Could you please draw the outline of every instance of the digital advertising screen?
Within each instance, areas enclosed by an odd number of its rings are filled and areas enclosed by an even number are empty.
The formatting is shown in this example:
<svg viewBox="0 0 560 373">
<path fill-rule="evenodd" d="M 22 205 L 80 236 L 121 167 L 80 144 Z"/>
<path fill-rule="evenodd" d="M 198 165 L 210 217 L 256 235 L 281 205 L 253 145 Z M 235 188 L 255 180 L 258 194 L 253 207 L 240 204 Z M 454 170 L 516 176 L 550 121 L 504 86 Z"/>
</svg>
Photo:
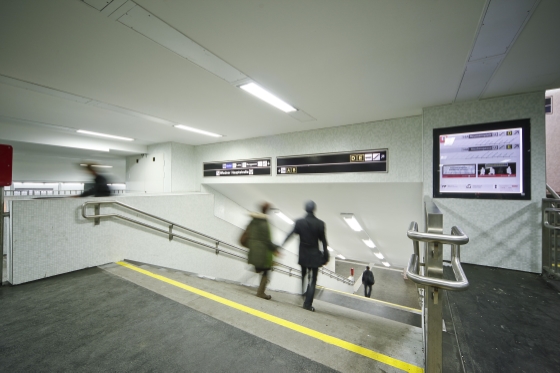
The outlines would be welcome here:
<svg viewBox="0 0 560 373">
<path fill-rule="evenodd" d="M 434 170 L 433 197 L 438 198 L 470 198 L 493 199 L 530 199 L 530 119 L 435 129 L 433 133 L 434 155 L 433 160 Z"/>
</svg>

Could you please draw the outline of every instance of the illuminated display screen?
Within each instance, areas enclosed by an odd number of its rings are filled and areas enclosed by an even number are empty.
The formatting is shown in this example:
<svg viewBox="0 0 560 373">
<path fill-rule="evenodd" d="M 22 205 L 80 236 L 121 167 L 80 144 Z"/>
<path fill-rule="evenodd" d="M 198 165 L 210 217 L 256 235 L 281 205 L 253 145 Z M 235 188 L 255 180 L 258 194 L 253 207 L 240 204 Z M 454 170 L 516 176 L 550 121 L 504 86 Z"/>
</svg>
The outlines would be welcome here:
<svg viewBox="0 0 560 373">
<path fill-rule="evenodd" d="M 443 198 L 490 198 L 513 199 L 530 199 L 530 140 L 529 136 L 530 126 L 529 119 L 449 128 L 434 129 L 434 197 Z"/>
<path fill-rule="evenodd" d="M 388 152 L 386 148 L 379 150 L 366 150 L 336 153 L 305 155 L 281 157 L 277 157 L 277 175 L 284 175 L 331 173 L 362 172 L 387 172 Z"/>
<path fill-rule="evenodd" d="M 260 159 L 214 162 L 203 163 L 203 173 L 204 177 L 219 177 L 242 176 L 271 175 L 271 158 L 262 158 Z"/>
</svg>

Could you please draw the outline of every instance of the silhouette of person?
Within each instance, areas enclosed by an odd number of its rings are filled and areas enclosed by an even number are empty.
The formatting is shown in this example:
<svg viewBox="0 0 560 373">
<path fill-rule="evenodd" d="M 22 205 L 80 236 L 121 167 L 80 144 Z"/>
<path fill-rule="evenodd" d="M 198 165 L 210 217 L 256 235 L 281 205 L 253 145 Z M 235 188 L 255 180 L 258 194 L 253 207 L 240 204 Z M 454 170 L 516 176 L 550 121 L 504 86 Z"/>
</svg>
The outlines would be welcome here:
<svg viewBox="0 0 560 373">
<path fill-rule="evenodd" d="M 317 281 L 318 269 L 329 261 L 329 253 L 327 247 L 327 242 L 325 232 L 325 223 L 321 220 L 315 217 L 314 212 L 316 208 L 316 204 L 312 201 L 308 201 L 305 205 L 305 209 L 307 214 L 304 218 L 298 219 L 295 223 L 293 231 L 289 233 L 284 241 L 284 245 L 293 234 L 298 234 L 300 239 L 299 248 L 299 258 L 298 263 L 301 267 L 302 277 L 302 294 L 305 293 L 305 298 L 303 308 L 314 312 L 315 308 L 312 305 Z M 312 275 L 307 287 L 307 291 L 304 290 L 305 279 L 308 272 Z M 319 240 L 322 244 L 322 253 L 319 248 Z"/>
<path fill-rule="evenodd" d="M 86 166 L 89 173 L 91 173 L 94 178 L 94 186 L 88 190 L 79 195 L 81 197 L 91 196 L 98 197 L 102 197 L 109 196 L 111 193 L 109 186 L 107 184 L 107 179 L 103 176 L 96 172 L 94 168 L 95 164 L 89 164 Z"/>
<path fill-rule="evenodd" d="M 241 239 L 243 245 L 249 249 L 248 258 L 248 263 L 254 265 L 256 273 L 262 273 L 259 287 L 256 295 L 261 298 L 269 300 L 271 296 L 264 293 L 268 282 L 268 272 L 271 268 L 273 263 L 273 257 L 277 252 L 277 245 L 273 244 L 271 240 L 271 235 L 266 213 L 270 209 L 270 204 L 265 202 L 261 206 L 261 212 L 252 212 L 250 215 L 252 219 Z M 245 234 L 247 240 L 243 243 Z"/>
<path fill-rule="evenodd" d="M 364 286 L 365 297 L 371 298 L 372 285 L 376 282 L 374 282 L 374 276 L 372 271 L 371 271 L 369 266 L 366 266 L 366 271 L 365 269 L 362 275 L 362 283 Z"/>
</svg>

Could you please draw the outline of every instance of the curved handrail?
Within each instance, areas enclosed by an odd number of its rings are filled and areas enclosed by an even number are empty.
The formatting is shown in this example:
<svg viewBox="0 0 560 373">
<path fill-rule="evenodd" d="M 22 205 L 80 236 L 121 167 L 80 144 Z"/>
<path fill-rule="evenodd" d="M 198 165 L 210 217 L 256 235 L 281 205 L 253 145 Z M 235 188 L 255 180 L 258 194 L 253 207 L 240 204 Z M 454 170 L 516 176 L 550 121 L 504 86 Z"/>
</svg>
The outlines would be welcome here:
<svg viewBox="0 0 560 373">
<path fill-rule="evenodd" d="M 558 208 L 545 208 L 543 212 L 543 226 L 549 229 L 558 230 L 560 230 L 560 226 L 551 225 L 548 220 L 548 213 L 551 212 L 560 213 L 560 209 Z"/>
<path fill-rule="evenodd" d="M 546 184 L 546 188 L 554 198 L 555 199 L 560 199 L 560 197 L 556 192 L 550 185 Z"/>
<path fill-rule="evenodd" d="M 447 290 L 456 291 L 466 290 L 469 286 L 468 280 L 461 266 L 460 259 L 460 244 L 469 242 L 469 237 L 458 227 L 452 226 L 452 235 L 421 233 L 417 232 L 418 226 L 416 222 L 412 222 L 407 233 L 408 237 L 412 239 L 415 253 L 411 255 L 406 271 L 406 274 L 409 279 L 418 284 L 440 288 Z M 452 245 L 452 255 L 451 262 L 456 281 L 442 279 L 419 275 L 419 256 L 417 246 L 418 241 L 439 243 Z"/>
<path fill-rule="evenodd" d="M 98 201 L 88 201 L 82 204 L 82 216 L 86 219 L 111 218 L 116 218 L 131 222 L 160 232 L 170 236 L 176 237 L 201 246 L 206 247 L 225 254 L 246 260 L 246 256 L 242 256 L 219 248 L 219 245 L 221 245 L 247 253 L 247 249 L 230 244 L 226 242 L 181 225 L 159 217 L 118 201 L 112 200 L 102 200 Z M 116 213 L 87 215 L 87 206 L 92 205 L 100 205 L 103 204 L 115 204 L 144 215 L 156 220 L 167 223 L 171 228 L 176 227 L 205 238 L 214 241 L 215 247 L 206 243 L 166 230 L 154 226 L 135 219 L 130 218 Z M 301 278 L 301 270 L 292 267 L 278 262 L 274 262 L 272 270 L 287 274 L 292 276 Z M 349 285 L 353 285 L 354 282 L 336 273 L 325 268 L 321 267 L 319 271 L 328 276 Z"/>
</svg>

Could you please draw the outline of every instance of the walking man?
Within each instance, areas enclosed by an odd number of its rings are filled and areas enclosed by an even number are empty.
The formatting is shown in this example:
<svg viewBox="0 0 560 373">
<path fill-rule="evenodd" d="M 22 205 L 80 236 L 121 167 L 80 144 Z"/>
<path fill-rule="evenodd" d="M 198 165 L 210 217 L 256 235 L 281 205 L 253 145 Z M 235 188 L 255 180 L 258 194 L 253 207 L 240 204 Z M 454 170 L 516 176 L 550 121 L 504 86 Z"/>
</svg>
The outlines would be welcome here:
<svg viewBox="0 0 560 373">
<path fill-rule="evenodd" d="M 305 293 L 305 299 L 303 307 L 304 308 L 313 312 L 316 311 L 312 305 L 317 281 L 318 269 L 329 261 L 329 253 L 327 247 L 327 242 L 325 232 L 325 223 L 321 220 L 315 217 L 314 212 L 316 208 L 316 204 L 312 201 L 308 201 L 305 205 L 305 209 L 307 213 L 305 217 L 297 220 L 293 230 L 285 239 L 284 244 L 294 233 L 299 235 L 300 240 L 299 249 L 299 259 L 298 263 L 301 267 L 302 277 L 302 293 Z M 305 279 L 308 272 L 311 272 L 312 277 L 305 292 Z M 322 244 L 322 253 L 319 247 L 319 240 Z"/>
<path fill-rule="evenodd" d="M 374 278 L 373 272 L 371 271 L 369 266 L 366 266 L 366 271 L 365 269 L 362 275 L 362 284 L 364 285 L 365 297 L 371 298 L 372 285 L 375 283 Z"/>
</svg>

